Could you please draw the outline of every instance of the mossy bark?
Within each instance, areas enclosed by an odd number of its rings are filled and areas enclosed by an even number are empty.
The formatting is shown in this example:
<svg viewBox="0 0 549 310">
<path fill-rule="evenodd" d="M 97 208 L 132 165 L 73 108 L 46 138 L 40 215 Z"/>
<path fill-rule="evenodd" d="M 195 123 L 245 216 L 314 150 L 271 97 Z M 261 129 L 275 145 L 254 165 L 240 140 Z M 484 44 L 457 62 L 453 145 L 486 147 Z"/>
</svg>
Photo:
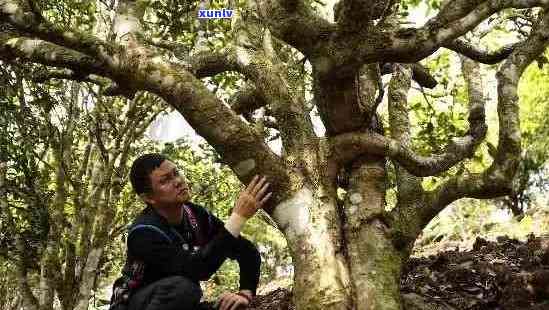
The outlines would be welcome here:
<svg viewBox="0 0 549 310">
<path fill-rule="evenodd" d="M 385 225 L 378 218 L 364 219 L 356 207 L 353 214 L 347 213 L 347 216 L 354 216 L 354 220 L 344 220 L 334 197 L 320 197 L 321 190 L 311 190 L 305 188 L 277 207 L 273 215 L 288 240 L 295 270 L 294 285 L 294 303 L 298 309 L 314 310 L 318 309 L 397 310 L 401 309 L 400 303 L 399 280 L 403 260 L 400 252 L 394 247 Z M 371 183 L 369 194 L 375 194 L 379 197 L 385 196 L 379 187 Z M 363 208 L 375 201 L 379 203 L 378 199 L 363 199 L 360 206 Z M 357 203 L 356 194 L 352 199 Z"/>
</svg>

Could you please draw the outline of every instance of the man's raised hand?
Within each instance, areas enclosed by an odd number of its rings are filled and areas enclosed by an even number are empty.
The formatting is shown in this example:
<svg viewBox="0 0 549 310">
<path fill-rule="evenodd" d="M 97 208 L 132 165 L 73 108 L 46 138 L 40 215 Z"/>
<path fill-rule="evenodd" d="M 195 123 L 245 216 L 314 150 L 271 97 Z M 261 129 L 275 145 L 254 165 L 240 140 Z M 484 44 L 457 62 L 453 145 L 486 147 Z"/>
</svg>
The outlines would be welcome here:
<svg viewBox="0 0 549 310">
<path fill-rule="evenodd" d="M 247 219 L 252 217 L 256 213 L 258 209 L 262 208 L 266 201 L 271 197 L 272 193 L 267 191 L 269 184 L 265 176 L 261 176 L 256 175 L 244 190 L 240 194 L 235 204 L 234 212 L 243 217 Z"/>
</svg>

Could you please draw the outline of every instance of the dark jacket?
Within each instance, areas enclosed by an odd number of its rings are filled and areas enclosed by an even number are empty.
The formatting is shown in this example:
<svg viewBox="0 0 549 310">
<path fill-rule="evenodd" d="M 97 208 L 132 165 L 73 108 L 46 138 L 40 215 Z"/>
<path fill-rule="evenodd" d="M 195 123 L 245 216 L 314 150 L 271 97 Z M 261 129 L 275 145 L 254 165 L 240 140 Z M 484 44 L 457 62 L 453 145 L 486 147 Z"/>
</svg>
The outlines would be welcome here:
<svg viewBox="0 0 549 310">
<path fill-rule="evenodd" d="M 148 207 L 132 224 L 127 242 L 127 265 L 136 260 L 144 262 L 144 269 L 141 287 L 163 278 L 177 275 L 184 276 L 197 283 L 209 279 L 218 269 L 226 258 L 236 259 L 240 268 L 240 289 L 250 290 L 255 294 L 258 285 L 261 259 L 259 253 L 253 244 L 243 237 L 236 238 L 226 230 L 222 221 L 200 206 L 188 202 L 198 223 L 199 232 L 194 231 L 192 224 L 184 211 L 181 225 L 170 226 L 164 217 L 160 216 L 152 207 Z M 150 225 L 159 228 L 164 234 L 154 229 L 131 229 L 137 225 Z M 171 240 L 167 239 L 166 234 Z"/>
</svg>

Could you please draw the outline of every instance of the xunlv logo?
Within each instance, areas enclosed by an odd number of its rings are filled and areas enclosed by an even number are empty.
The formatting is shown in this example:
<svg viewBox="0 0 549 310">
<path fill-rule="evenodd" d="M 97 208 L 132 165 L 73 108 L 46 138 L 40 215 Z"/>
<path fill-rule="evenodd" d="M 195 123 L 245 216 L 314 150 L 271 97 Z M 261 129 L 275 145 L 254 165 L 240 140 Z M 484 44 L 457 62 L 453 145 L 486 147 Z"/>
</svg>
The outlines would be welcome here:
<svg viewBox="0 0 549 310">
<path fill-rule="evenodd" d="M 233 14 L 233 10 L 232 9 L 228 9 L 222 8 L 224 9 L 211 9 L 213 10 L 202 9 L 198 11 L 198 18 L 203 19 L 207 19 L 228 18 L 232 18 Z"/>
</svg>

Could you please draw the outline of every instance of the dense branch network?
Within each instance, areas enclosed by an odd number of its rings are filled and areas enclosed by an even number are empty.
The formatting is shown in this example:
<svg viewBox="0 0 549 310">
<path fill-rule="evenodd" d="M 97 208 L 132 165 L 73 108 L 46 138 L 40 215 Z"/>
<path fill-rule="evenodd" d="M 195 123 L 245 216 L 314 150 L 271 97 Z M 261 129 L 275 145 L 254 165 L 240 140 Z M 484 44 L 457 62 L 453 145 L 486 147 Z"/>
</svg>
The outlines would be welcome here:
<svg viewBox="0 0 549 310">
<path fill-rule="evenodd" d="M 549 5 L 548 0 L 480 1 L 448 1 L 438 15 L 429 20 L 426 25 L 418 29 L 403 29 L 392 33 L 374 32 L 357 34 L 356 38 L 349 40 L 350 36 L 337 35 L 331 27 L 321 28 L 327 31 L 320 41 L 324 44 L 305 45 L 297 43 L 288 33 L 293 25 L 277 23 L 271 15 L 263 14 L 262 17 L 273 32 L 288 43 L 295 46 L 307 55 L 311 55 L 311 47 L 318 60 L 316 64 L 319 71 L 332 72 L 345 72 L 346 63 L 354 67 L 364 62 L 388 61 L 405 62 L 419 60 L 443 46 L 481 62 L 492 63 L 505 59 L 514 49 L 514 45 L 505 47 L 493 53 L 478 50 L 459 38 L 491 15 L 505 8 L 526 8 Z M 414 174 L 422 176 L 434 175 L 444 171 L 466 158 L 471 156 L 479 142 L 484 138 L 486 131 L 484 120 L 484 109 L 477 104 L 472 104 L 470 112 L 470 130 L 466 136 L 452 139 L 442 155 L 420 156 L 396 142 L 373 133 L 347 133 L 333 138 L 334 156 L 343 162 L 351 160 L 367 149 L 369 153 L 374 153 L 386 155 L 396 160 Z M 287 7 L 281 2 L 271 1 L 267 3 L 260 2 L 259 6 L 263 5 L 272 9 L 278 9 L 276 20 L 282 20 L 299 13 L 283 9 Z M 298 3 L 294 5 L 301 12 L 302 22 L 307 21 L 309 26 L 319 19 L 305 19 L 304 4 Z M 336 38 L 344 39 L 348 45 L 359 44 L 350 49 L 339 49 L 335 47 L 346 46 Z M 306 35 L 303 42 L 308 42 L 307 38 L 316 37 L 317 33 L 308 34 L 301 31 L 300 36 Z M 352 7 L 356 1 L 347 1 L 342 4 L 344 8 Z M 374 39 L 360 40 L 360 36 L 369 35 Z M 330 56 L 334 50 L 337 57 Z M 357 63 L 357 57 L 362 61 Z"/>
<path fill-rule="evenodd" d="M 545 0 L 534 1 L 530 0 L 502 1 L 491 0 L 487 1 L 449 1 L 446 6 L 442 8 L 439 14 L 431 19 L 422 27 L 418 29 L 410 29 L 397 32 L 396 35 L 389 37 L 390 43 L 387 48 L 380 47 L 385 54 L 384 58 L 395 58 L 400 60 L 399 62 L 415 61 L 424 57 L 430 54 L 448 42 L 455 40 L 474 28 L 491 15 L 501 10 L 508 8 L 516 8 L 545 7 L 549 5 L 549 1 Z M 372 54 L 375 50 L 362 44 L 361 49 L 365 53 L 361 54 L 368 59 L 376 56 Z"/>
<path fill-rule="evenodd" d="M 143 90 L 155 93 L 177 109 L 197 131 L 202 136 L 216 149 L 244 182 L 248 182 L 259 171 L 273 175 L 271 184 L 285 188 L 288 181 L 287 170 L 277 157 L 262 140 L 259 135 L 219 99 L 215 97 L 197 77 L 205 76 L 234 68 L 236 58 L 230 58 L 236 54 L 228 52 L 220 57 L 216 55 L 196 55 L 187 66 L 170 62 L 162 59 L 153 51 L 140 44 L 137 40 L 137 35 L 124 35 L 125 39 L 119 42 L 106 42 L 91 35 L 74 30 L 57 28 L 33 13 L 24 11 L 17 0 L 0 1 L 0 20 L 15 27 L 19 35 L 15 37 L 13 32 L 3 32 L 0 38 L 0 53 L 4 59 L 18 57 L 28 61 L 61 68 L 67 68 L 84 76 L 94 74 L 108 78 L 115 83 L 112 94 L 122 94 L 131 98 L 136 91 Z M 124 2 L 124 9 L 120 14 L 128 14 L 135 11 L 131 9 L 133 2 Z M 291 191 L 280 191 L 289 195 Z M 126 20 L 136 20 L 129 17 Z M 125 93 L 120 90 L 130 91 Z"/>
<path fill-rule="evenodd" d="M 469 130 L 466 136 L 453 138 L 446 147 L 443 153 L 429 156 L 421 156 L 410 149 L 408 139 L 395 140 L 373 132 L 362 132 L 346 133 L 330 138 L 334 158 L 341 166 L 365 153 L 387 156 L 399 163 L 415 176 L 429 176 L 436 175 L 447 170 L 464 159 L 472 157 L 477 146 L 484 139 L 487 129 L 485 122 L 485 100 L 482 93 L 482 88 L 478 78 L 479 72 L 471 68 L 466 76 L 469 87 Z"/>
<path fill-rule="evenodd" d="M 496 0 L 480 1 L 459 0 L 447 2 L 438 15 L 432 18 L 421 28 L 403 28 L 396 31 L 386 31 L 381 28 L 371 27 L 366 30 L 354 32 L 346 32 L 345 27 L 339 29 L 334 25 L 317 17 L 305 4 L 299 2 L 294 11 L 288 11 L 277 1 L 259 1 L 258 5 L 263 19 L 272 32 L 278 37 L 321 64 L 317 69 L 327 74 L 340 75 L 353 74 L 359 66 L 365 63 L 385 62 L 416 62 L 431 54 L 441 47 L 447 47 L 482 61 L 491 62 L 503 59 L 509 52 L 510 48 L 505 48 L 491 56 L 464 45 L 462 41 L 458 39 L 493 14 L 507 8 L 517 8 L 548 7 L 549 0 L 514 0 L 500 1 Z M 348 0 L 341 3 L 342 8 L 352 8 L 361 1 Z M 368 7 L 390 5 L 389 0 L 369 2 Z M 348 19 L 355 16 L 349 13 Z M 365 21 L 368 16 L 362 16 Z"/>
<path fill-rule="evenodd" d="M 430 193 L 429 198 L 429 208 L 425 209 L 422 215 L 422 226 L 426 224 L 447 205 L 456 200 L 464 197 L 479 198 L 493 198 L 508 194 L 512 189 L 512 182 L 519 162 L 521 149 L 520 142 L 520 132 L 517 89 L 519 79 L 527 66 L 547 49 L 549 38 L 549 14 L 546 9 L 541 15 L 540 20 L 527 40 L 517 45 L 496 75 L 498 82 L 498 103 L 499 131 L 498 146 L 491 166 L 481 173 L 467 173 L 463 175 L 456 175 Z"/>
<path fill-rule="evenodd" d="M 473 28 L 491 14 L 508 7 L 522 8 L 547 5 L 548 0 L 530 1 L 464 1 L 448 1 L 438 15 L 430 20 L 424 27 L 417 29 L 403 29 L 386 32 L 382 28 L 370 27 L 366 30 L 350 33 L 343 27 L 338 27 L 315 16 L 311 9 L 301 1 L 293 1 L 291 5 L 284 1 L 259 1 L 258 6 L 263 21 L 276 36 L 297 48 L 310 58 L 316 71 L 321 76 L 341 77 L 341 75 L 354 75 L 363 63 L 382 62 L 407 62 L 420 60 L 440 47 L 445 46 L 480 61 L 491 63 L 504 59 L 512 49 L 508 47 L 491 54 L 467 46 L 458 38 Z M 347 20 L 366 23 L 383 15 L 382 11 L 391 12 L 392 1 L 372 1 L 365 3 L 359 0 L 348 0 L 338 2 L 336 18 L 339 22 L 345 24 Z M 417 65 L 414 71 L 417 82 L 426 87 L 433 87 L 437 82 Z M 314 27 L 319 31 L 308 31 Z M 377 7 L 383 10 L 373 9 Z"/>
</svg>

